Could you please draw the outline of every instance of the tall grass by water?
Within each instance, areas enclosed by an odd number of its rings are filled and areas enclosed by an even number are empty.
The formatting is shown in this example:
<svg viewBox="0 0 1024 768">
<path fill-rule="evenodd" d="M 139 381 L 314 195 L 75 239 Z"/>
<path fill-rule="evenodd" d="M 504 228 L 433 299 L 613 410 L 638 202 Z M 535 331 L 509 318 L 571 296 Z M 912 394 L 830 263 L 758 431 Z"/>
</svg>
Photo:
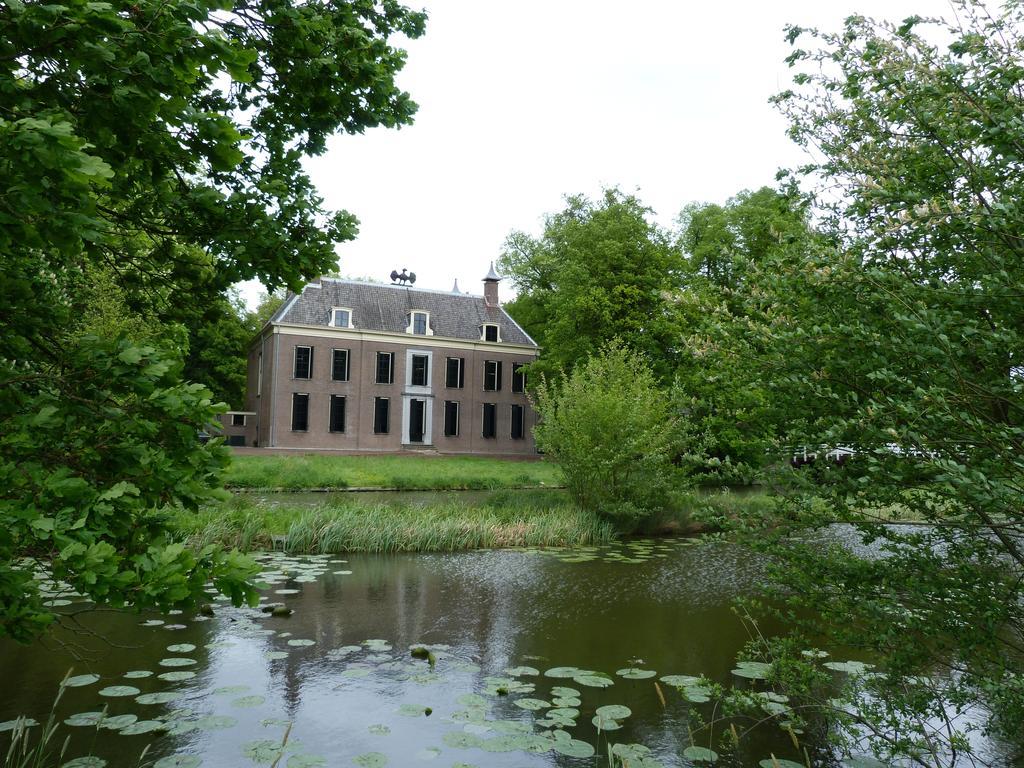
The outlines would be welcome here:
<svg viewBox="0 0 1024 768">
<path fill-rule="evenodd" d="M 457 456 L 395 455 L 365 456 L 296 454 L 292 455 L 235 455 L 224 479 L 229 487 L 255 489 L 282 489 L 295 490 L 317 488 L 339 489 L 361 487 L 437 490 L 446 489 L 492 489 L 539 486 L 559 486 L 562 482 L 560 470 L 552 463 L 540 460 L 519 460 L 485 457 Z"/>
<path fill-rule="evenodd" d="M 276 545 L 295 553 L 327 553 L 358 552 L 383 553 L 427 551 L 442 552 L 486 548 L 533 546 L 566 546 L 610 543 L 616 535 L 612 524 L 565 501 L 553 501 L 548 497 L 519 492 L 515 496 L 499 494 L 484 504 L 470 507 L 457 501 L 423 505 L 360 503 L 358 499 L 307 506 L 263 503 L 242 498 L 225 505 L 195 513 L 177 512 L 174 525 L 180 536 L 194 546 L 215 543 L 248 551 L 272 549 Z"/>
</svg>

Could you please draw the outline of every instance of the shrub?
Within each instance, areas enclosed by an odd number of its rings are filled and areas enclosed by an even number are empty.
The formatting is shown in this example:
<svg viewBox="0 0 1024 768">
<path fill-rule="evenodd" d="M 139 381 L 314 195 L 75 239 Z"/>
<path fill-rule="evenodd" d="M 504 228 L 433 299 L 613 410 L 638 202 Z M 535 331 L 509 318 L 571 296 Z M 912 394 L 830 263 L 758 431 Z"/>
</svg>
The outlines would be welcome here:
<svg viewBox="0 0 1024 768">
<path fill-rule="evenodd" d="M 623 528 L 632 526 L 665 506 L 674 472 L 669 459 L 679 442 L 680 424 L 644 357 L 614 342 L 556 381 L 544 379 L 535 394 L 535 406 L 541 418 L 534 432 L 539 447 L 561 466 L 569 492 L 579 505 L 613 519 Z"/>
</svg>

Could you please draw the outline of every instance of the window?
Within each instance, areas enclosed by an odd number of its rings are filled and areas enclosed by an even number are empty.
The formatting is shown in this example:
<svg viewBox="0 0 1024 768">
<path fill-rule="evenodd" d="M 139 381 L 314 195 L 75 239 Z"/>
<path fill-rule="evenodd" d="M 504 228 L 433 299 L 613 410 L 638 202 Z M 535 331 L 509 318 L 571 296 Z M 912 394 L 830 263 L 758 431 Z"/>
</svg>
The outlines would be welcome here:
<svg viewBox="0 0 1024 768">
<path fill-rule="evenodd" d="M 387 434 L 389 431 L 389 398 L 377 397 L 374 400 L 374 434 Z"/>
<path fill-rule="evenodd" d="M 458 436 L 459 432 L 459 402 L 455 401 L 445 401 L 444 406 L 444 436 L 453 437 Z"/>
<path fill-rule="evenodd" d="M 349 381 L 350 375 L 350 357 L 348 349 L 332 349 L 332 380 L 337 381 Z"/>
<path fill-rule="evenodd" d="M 511 405 L 511 422 L 510 437 L 513 439 L 524 439 L 524 408 L 520 405 Z"/>
<path fill-rule="evenodd" d="M 483 403 L 483 416 L 482 437 L 487 438 L 495 438 L 496 434 L 496 404 L 492 403 Z"/>
<path fill-rule="evenodd" d="M 376 383 L 381 384 L 390 384 L 394 383 L 394 353 L 386 352 L 377 352 L 376 359 Z"/>
<path fill-rule="evenodd" d="M 232 426 L 239 426 L 244 427 L 246 422 L 246 416 L 243 414 L 239 414 L 235 413 L 237 414 L 232 414 L 231 423 Z"/>
<path fill-rule="evenodd" d="M 338 327 L 348 328 L 352 327 L 351 321 L 352 315 L 351 310 L 343 308 L 334 308 L 331 312 L 331 326 Z"/>
<path fill-rule="evenodd" d="M 331 395 L 330 401 L 329 424 L 329 431 L 335 433 L 341 433 L 345 432 L 346 400 L 345 396 Z"/>
<path fill-rule="evenodd" d="M 308 431 L 309 394 L 293 393 L 292 404 L 292 414 L 291 429 L 294 431 Z"/>
<path fill-rule="evenodd" d="M 412 315 L 412 325 L 414 334 L 425 335 L 427 330 L 427 314 L 422 312 L 414 312 Z"/>
<path fill-rule="evenodd" d="M 310 379 L 312 373 L 313 351 L 312 347 L 308 346 L 295 346 L 294 351 L 293 379 Z"/>
<path fill-rule="evenodd" d="M 257 391 L 256 393 L 257 397 L 261 397 L 262 391 L 263 369 L 263 356 L 261 351 L 258 357 L 257 380 Z"/>
<path fill-rule="evenodd" d="M 484 361 L 484 368 L 483 391 L 501 391 L 502 367 L 502 363 L 499 361 Z"/>
<path fill-rule="evenodd" d="M 499 326 L 496 324 L 482 324 L 482 330 L 481 339 L 490 342 L 499 342 Z"/>
<path fill-rule="evenodd" d="M 512 368 L 512 393 L 524 393 L 525 387 L 526 374 L 522 370 L 525 364 L 517 363 L 513 363 Z"/>
<path fill-rule="evenodd" d="M 464 387 L 464 358 L 459 358 L 447 357 L 446 376 L 446 388 L 458 388 L 460 389 Z"/>
<path fill-rule="evenodd" d="M 411 358 L 411 375 L 410 384 L 413 386 L 428 386 L 429 380 L 429 374 L 428 365 L 429 359 L 427 355 L 421 355 L 413 354 Z"/>
</svg>

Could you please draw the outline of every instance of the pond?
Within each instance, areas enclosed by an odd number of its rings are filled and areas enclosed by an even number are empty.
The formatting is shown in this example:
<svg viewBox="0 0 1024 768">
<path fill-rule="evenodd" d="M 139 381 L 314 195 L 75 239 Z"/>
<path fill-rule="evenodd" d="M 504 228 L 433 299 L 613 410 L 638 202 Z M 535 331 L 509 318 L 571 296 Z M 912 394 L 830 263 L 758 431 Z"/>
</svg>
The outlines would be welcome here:
<svg viewBox="0 0 1024 768">
<path fill-rule="evenodd" d="M 69 688 L 59 704 L 60 742 L 70 733 L 69 756 L 93 753 L 114 766 L 139 764 L 137 757 L 148 745 L 145 766 L 270 766 L 287 734 L 282 766 L 584 766 L 605 765 L 609 745 L 639 745 L 651 751 L 620 747 L 634 766 L 691 766 L 683 751 L 692 744 L 718 747 L 721 726 L 712 739 L 697 721 L 711 714 L 710 706 L 685 701 L 672 676 L 702 675 L 727 684 L 756 685 L 733 674 L 736 654 L 749 637 L 731 607 L 736 596 L 752 594 L 763 574 L 757 563 L 737 546 L 681 539 L 631 542 L 603 548 L 553 551 L 480 551 L 452 554 L 312 556 L 263 555 L 266 603 L 285 602 L 289 617 L 215 602 L 215 615 L 140 615 L 116 611 L 86 611 L 45 643 L 28 647 L 0 643 L 0 675 L 7 693 L 0 704 L 0 722 L 25 714 L 44 721 L 60 679 L 72 665 L 80 686 Z M 789 735 L 773 725 L 744 738 L 737 754 L 740 764 L 754 766 L 771 755 L 803 762 Z M 784 629 L 764 620 L 759 627 L 766 634 Z M 108 720 L 97 730 L 94 719 L 105 708 Z M 691 698 L 700 701 L 700 690 L 689 680 Z"/>
</svg>

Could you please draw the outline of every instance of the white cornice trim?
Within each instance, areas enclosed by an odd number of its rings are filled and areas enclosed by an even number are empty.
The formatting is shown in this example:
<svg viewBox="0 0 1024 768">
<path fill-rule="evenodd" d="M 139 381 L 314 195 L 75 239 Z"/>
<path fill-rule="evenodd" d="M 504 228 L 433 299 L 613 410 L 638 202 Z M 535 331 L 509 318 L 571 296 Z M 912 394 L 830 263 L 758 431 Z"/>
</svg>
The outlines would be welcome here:
<svg viewBox="0 0 1024 768">
<path fill-rule="evenodd" d="M 275 323 L 272 330 L 274 334 L 305 336 L 335 339 L 357 339 L 361 341 L 395 344 L 406 346 L 436 347 L 501 352 L 527 353 L 537 357 L 540 351 L 537 346 L 499 342 L 472 341 L 447 337 L 412 335 L 401 333 L 394 333 L 346 328 L 338 328 L 290 323 Z"/>
</svg>

